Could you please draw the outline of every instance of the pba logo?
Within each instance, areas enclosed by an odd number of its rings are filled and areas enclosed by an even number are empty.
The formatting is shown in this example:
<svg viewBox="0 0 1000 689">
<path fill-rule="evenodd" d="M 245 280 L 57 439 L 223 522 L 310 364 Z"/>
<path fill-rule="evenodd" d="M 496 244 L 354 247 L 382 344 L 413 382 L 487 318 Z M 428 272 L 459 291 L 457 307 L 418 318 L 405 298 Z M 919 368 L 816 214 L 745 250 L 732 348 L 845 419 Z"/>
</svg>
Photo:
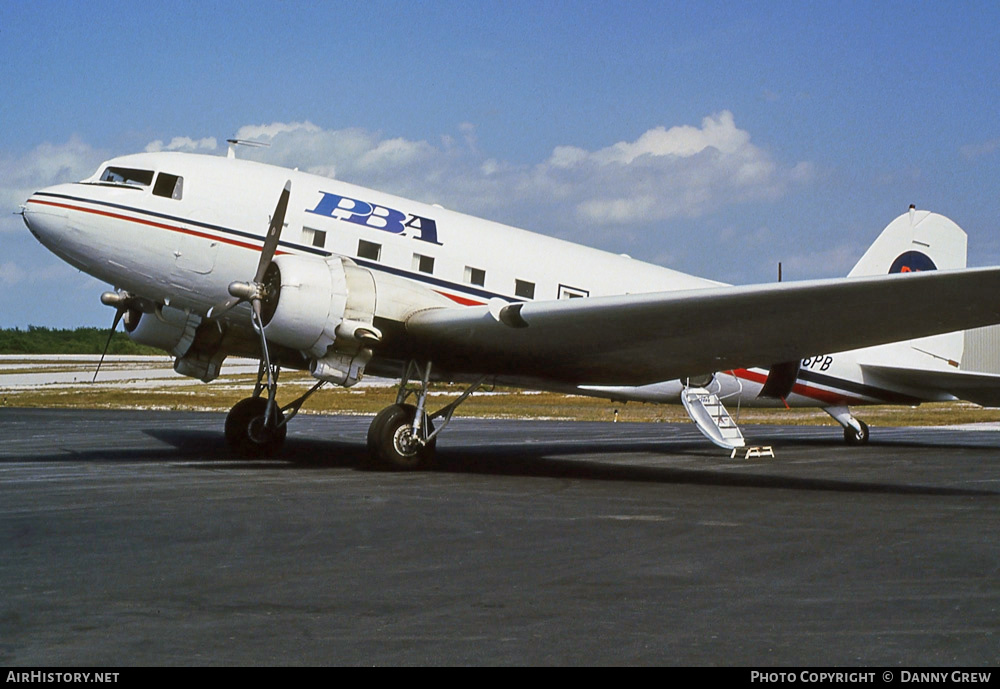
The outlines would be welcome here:
<svg viewBox="0 0 1000 689">
<path fill-rule="evenodd" d="M 924 253 L 917 251 L 907 251 L 896 258 L 889 269 L 889 273 L 899 273 L 916 272 L 932 270 L 936 270 L 936 266 L 932 260 Z"/>
<path fill-rule="evenodd" d="M 322 197 L 315 207 L 307 212 L 338 219 L 371 228 L 401 235 L 405 233 L 419 240 L 440 245 L 437 236 L 436 224 L 434 220 L 410 214 L 406 214 L 394 209 L 326 192 L 320 192 Z"/>
</svg>

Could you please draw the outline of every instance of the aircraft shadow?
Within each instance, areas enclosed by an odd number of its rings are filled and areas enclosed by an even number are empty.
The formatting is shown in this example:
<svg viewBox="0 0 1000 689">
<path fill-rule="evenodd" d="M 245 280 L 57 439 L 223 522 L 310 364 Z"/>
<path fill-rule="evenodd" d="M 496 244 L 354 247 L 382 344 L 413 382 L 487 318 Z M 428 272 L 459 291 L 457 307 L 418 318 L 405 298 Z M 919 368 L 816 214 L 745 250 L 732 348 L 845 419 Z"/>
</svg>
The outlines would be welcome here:
<svg viewBox="0 0 1000 689">
<path fill-rule="evenodd" d="M 980 490 L 937 486 L 822 478 L 773 473 L 776 464 L 768 463 L 767 473 L 719 467 L 720 450 L 706 445 L 701 437 L 669 437 L 657 442 L 601 439 L 587 444 L 552 441 L 487 444 L 463 444 L 457 435 L 439 446 L 434 472 L 443 473 L 685 485 L 865 493 L 948 496 L 998 496 L 1000 491 Z M 191 468 L 279 470 L 324 469 L 351 469 L 366 472 L 367 449 L 363 441 L 290 436 L 276 457 L 248 460 L 230 451 L 220 431 L 176 428 L 141 429 L 142 433 L 163 443 L 157 447 L 124 446 L 76 451 L 63 445 L 58 451 L 1 461 L 58 462 L 183 462 Z M 704 457 L 705 467 L 640 466 L 620 461 L 601 461 L 593 457 L 603 455 L 621 457 L 652 454 L 687 459 Z M 833 451 L 845 450 L 838 438 L 796 437 L 785 433 L 766 438 L 763 433 L 755 442 L 792 447 L 828 447 Z M 896 440 L 873 441 L 869 447 L 854 451 L 863 452 L 881 447 L 934 449 L 993 450 L 972 444 L 939 443 L 927 444 Z"/>
<path fill-rule="evenodd" d="M 666 441 L 661 445 L 630 445 L 626 442 L 600 443 L 585 446 L 551 443 L 481 446 L 442 445 L 438 449 L 434 472 L 441 473 L 673 484 L 865 493 L 948 496 L 998 496 L 1000 492 L 960 488 L 738 472 L 716 467 L 701 469 L 639 466 L 580 458 L 575 455 L 612 454 L 616 455 L 662 453 L 666 455 L 702 455 L 708 460 L 719 460 L 718 450 L 705 449 L 703 439 Z M 360 442 L 289 437 L 278 457 L 249 461 L 233 454 L 216 433 L 204 431 L 166 431 L 158 429 L 147 433 L 173 446 L 197 468 L 199 459 L 213 458 L 203 467 L 220 470 L 219 459 L 232 458 L 220 468 L 315 469 L 348 468 L 366 472 L 367 448 Z M 840 443 L 816 443 L 841 448 Z"/>
</svg>

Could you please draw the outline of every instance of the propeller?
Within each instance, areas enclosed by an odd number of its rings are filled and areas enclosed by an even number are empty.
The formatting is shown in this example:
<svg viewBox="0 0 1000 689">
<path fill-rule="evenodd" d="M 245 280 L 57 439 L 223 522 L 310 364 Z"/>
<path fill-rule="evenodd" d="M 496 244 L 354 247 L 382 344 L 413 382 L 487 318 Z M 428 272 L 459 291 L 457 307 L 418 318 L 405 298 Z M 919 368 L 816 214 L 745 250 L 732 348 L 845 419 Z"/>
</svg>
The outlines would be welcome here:
<svg viewBox="0 0 1000 689">
<path fill-rule="evenodd" d="M 116 311 L 111 329 L 92 381 L 96 382 L 97 377 L 118 326 L 125 314 L 131 311 L 139 312 L 139 300 L 135 298 L 126 291 L 122 290 L 117 292 L 104 292 L 101 296 L 101 302 L 106 305 L 116 307 Z M 138 320 L 138 316 L 130 317 L 133 326 L 128 327 L 129 321 L 125 322 L 127 327 L 131 332 Z"/>
<path fill-rule="evenodd" d="M 287 180 L 274 211 L 262 249 L 256 272 L 252 282 L 234 281 L 227 287 L 232 298 L 208 311 L 208 319 L 214 319 L 243 302 L 249 302 L 252 308 L 251 319 L 253 327 L 260 339 L 262 360 L 267 376 L 268 401 L 265 410 L 262 432 L 273 430 L 276 425 L 279 414 L 276 404 L 276 393 L 277 383 L 272 371 L 265 333 L 262 311 L 262 302 L 271 295 L 266 278 L 278 246 L 290 196 L 291 180 Z"/>
<path fill-rule="evenodd" d="M 223 303 L 212 307 L 208 313 L 208 318 L 215 319 L 241 303 L 250 301 L 255 317 L 255 324 L 262 321 L 262 301 L 269 296 L 264 278 L 272 262 L 279 242 L 290 195 L 291 182 L 289 179 L 285 184 L 272 217 L 262 249 L 255 275 L 252 281 L 233 281 L 228 287 L 231 298 Z"/>
</svg>

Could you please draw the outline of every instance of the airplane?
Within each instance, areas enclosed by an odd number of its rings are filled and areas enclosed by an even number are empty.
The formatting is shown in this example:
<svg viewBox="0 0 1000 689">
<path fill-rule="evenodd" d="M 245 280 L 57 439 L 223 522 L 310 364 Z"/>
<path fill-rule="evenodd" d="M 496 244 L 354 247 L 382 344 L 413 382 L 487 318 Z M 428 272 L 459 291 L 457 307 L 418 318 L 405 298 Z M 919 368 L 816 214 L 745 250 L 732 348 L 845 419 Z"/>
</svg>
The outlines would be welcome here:
<svg viewBox="0 0 1000 689">
<path fill-rule="evenodd" d="M 816 352 L 840 352 L 1000 323 L 1000 268 L 941 270 L 741 286 L 733 286 L 321 176 L 236 158 L 232 146 L 227 157 L 164 151 L 126 155 L 106 161 L 88 180 L 39 189 L 20 210 L 28 230 L 59 258 L 116 288 L 100 298 L 115 309 L 112 331 L 122 322 L 133 340 L 170 352 L 176 372 L 208 382 L 216 378 L 227 355 L 257 357 L 261 362 L 252 394 L 232 407 L 224 426 L 226 441 L 239 455 L 258 456 L 275 453 L 286 438 L 287 423 L 324 384 L 354 386 L 365 374 L 399 379 L 396 402 L 378 413 L 368 429 L 367 444 L 373 466 L 399 470 L 426 468 L 433 460 L 437 439 L 463 401 L 485 383 L 639 399 L 658 386 L 678 385 L 685 393 L 730 375 L 760 378 L 768 394 L 794 401 L 794 382 L 813 370 Z M 277 403 L 280 369 L 308 370 L 318 382 L 294 401 Z M 462 382 L 468 387 L 452 401 L 432 413 L 428 405 L 428 385 L 437 380 Z M 707 400 L 694 396 L 692 417 L 712 416 Z"/>
</svg>

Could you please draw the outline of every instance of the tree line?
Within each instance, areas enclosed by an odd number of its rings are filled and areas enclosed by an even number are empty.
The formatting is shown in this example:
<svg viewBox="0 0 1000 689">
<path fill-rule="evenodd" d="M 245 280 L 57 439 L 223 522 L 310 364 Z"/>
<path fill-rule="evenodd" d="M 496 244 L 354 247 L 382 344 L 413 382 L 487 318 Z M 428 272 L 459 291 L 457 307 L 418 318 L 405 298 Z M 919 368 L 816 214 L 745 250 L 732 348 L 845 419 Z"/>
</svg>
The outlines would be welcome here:
<svg viewBox="0 0 1000 689">
<path fill-rule="evenodd" d="M 15 328 L 9 329 L 0 329 L 0 354 L 102 354 L 108 338 L 108 330 L 92 327 L 82 327 L 74 329 L 54 329 L 46 327 L 29 325 L 26 329 Z M 138 355 L 165 354 L 161 350 L 135 343 L 123 332 L 116 331 L 108 348 L 108 354 L 125 355 Z"/>
</svg>

